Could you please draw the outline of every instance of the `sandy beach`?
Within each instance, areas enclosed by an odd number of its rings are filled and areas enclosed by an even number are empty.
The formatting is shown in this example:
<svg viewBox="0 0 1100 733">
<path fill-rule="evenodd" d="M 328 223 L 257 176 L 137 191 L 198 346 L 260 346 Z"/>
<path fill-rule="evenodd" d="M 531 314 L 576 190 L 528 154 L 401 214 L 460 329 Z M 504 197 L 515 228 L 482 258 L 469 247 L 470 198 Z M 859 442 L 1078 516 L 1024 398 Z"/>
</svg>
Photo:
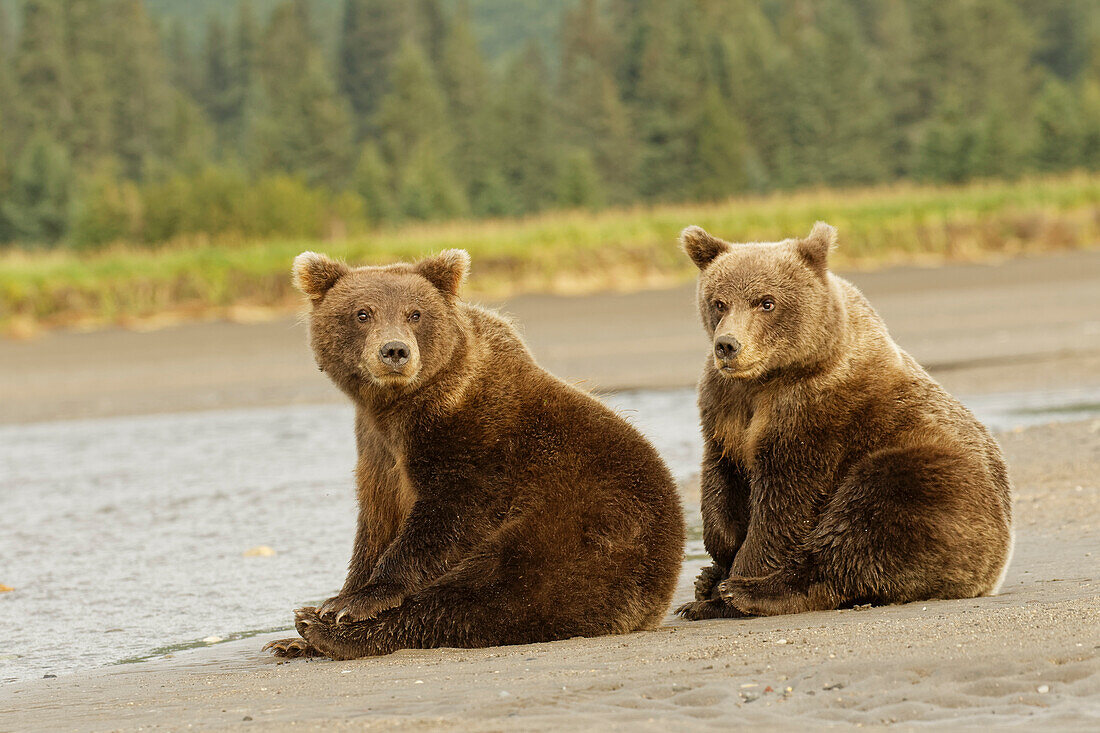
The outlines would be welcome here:
<svg viewBox="0 0 1100 733">
<path fill-rule="evenodd" d="M 1089 730 L 1100 722 L 1100 399 L 1100 253 L 1077 254 L 930 270 L 911 268 L 853 275 L 900 341 L 954 393 L 1011 407 L 999 434 L 1015 485 L 1016 553 L 1002 591 L 994 597 L 751 619 L 686 623 L 669 616 L 660 630 L 630 635 L 478 650 L 408 650 L 383 658 L 344 662 L 296 660 L 282 663 L 259 651 L 278 632 L 161 655 L 147 661 L 0 685 L 0 731 L 261 728 L 267 730 L 368 729 L 398 726 L 424 730 L 714 729 L 830 727 L 1018 726 Z M 32 427 L 46 421 L 332 403 L 342 400 L 312 365 L 300 323 L 284 320 L 259 324 L 199 323 L 145 333 L 121 331 L 50 335 L 28 342 L 0 342 L 0 425 Z M 520 321 L 535 355 L 552 371 L 599 390 L 683 388 L 692 385 L 706 344 L 695 316 L 691 287 L 654 292 L 569 298 L 528 295 L 500 305 Z M 674 605 L 688 599 L 697 562 L 686 562 Z M 698 515 L 698 495 L 690 481 L 682 487 L 688 514 Z M 19 627 L 31 619 L 8 616 L 0 594 L 0 616 Z M 300 589 L 285 586 L 287 617 Z"/>
</svg>

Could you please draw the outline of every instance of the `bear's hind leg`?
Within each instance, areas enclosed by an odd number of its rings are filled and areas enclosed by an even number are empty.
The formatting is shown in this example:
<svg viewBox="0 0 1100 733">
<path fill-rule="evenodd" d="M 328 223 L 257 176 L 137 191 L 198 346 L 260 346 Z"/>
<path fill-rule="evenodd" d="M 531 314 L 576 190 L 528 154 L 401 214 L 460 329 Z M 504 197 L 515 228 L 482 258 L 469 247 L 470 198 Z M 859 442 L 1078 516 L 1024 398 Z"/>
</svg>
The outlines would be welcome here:
<svg viewBox="0 0 1100 733">
<path fill-rule="evenodd" d="M 348 659 L 389 654 L 400 649 L 445 647 L 468 648 L 543 641 L 584 634 L 587 630 L 582 622 L 560 626 L 549 620 L 529 603 L 530 590 L 501 573 L 498 559 L 490 554 L 467 559 L 430 586 L 407 597 L 396 607 L 385 610 L 366 620 L 341 623 L 322 618 L 315 609 L 302 609 L 296 614 L 299 633 L 314 647 L 333 659 Z"/>
<path fill-rule="evenodd" d="M 999 574 L 1007 553 L 1008 533 L 989 474 L 973 461 L 949 451 L 928 446 L 880 451 L 856 465 L 828 504 L 812 536 L 809 551 L 812 564 L 811 594 L 824 588 L 836 596 L 838 606 L 871 600 L 876 603 L 900 603 L 937 598 L 972 597 L 988 593 Z"/>
<path fill-rule="evenodd" d="M 787 570 L 780 570 L 766 576 L 755 577 L 732 576 L 719 584 L 718 591 L 725 602 L 740 611 L 741 615 L 760 616 L 778 615 L 835 609 L 841 602 L 830 583 L 807 583 L 804 576 Z"/>
<path fill-rule="evenodd" d="M 1008 546 L 1007 521 L 1000 517 L 995 488 L 982 483 L 992 480 L 979 466 L 961 456 L 935 447 L 889 449 L 869 456 L 854 467 L 824 509 L 798 564 L 761 577 L 732 576 L 717 587 L 722 597 L 745 614 L 773 615 L 832 609 L 858 603 L 890 604 L 937 598 L 973 597 L 990 591 L 1003 566 Z"/>
</svg>

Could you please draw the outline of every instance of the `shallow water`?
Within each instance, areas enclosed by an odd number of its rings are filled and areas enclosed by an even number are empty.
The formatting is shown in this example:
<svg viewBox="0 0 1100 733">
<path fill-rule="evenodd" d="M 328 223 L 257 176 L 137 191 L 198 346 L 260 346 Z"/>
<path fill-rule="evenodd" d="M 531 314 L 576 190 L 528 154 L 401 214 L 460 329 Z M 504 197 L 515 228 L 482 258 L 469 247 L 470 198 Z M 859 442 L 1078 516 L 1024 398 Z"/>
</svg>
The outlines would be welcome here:
<svg viewBox="0 0 1100 733">
<path fill-rule="evenodd" d="M 0 582 L 16 589 L 0 595 L 0 617 L 8 623 L 0 648 L 0 682 L 25 679 L 169 653 L 217 637 L 228 639 L 290 626 L 292 607 L 328 598 L 342 583 L 354 531 L 352 410 L 345 406 L 288 407 L 0 426 Z M 701 451 L 693 389 L 619 393 L 604 397 L 653 441 L 681 483 L 693 479 Z M 1075 390 L 1059 393 L 1000 395 L 967 401 L 993 429 L 1100 416 L 1100 391 Z M 687 561 L 698 565 L 702 552 L 697 511 L 691 511 Z M 274 557 L 244 557 L 244 552 L 261 544 L 275 549 Z"/>
</svg>

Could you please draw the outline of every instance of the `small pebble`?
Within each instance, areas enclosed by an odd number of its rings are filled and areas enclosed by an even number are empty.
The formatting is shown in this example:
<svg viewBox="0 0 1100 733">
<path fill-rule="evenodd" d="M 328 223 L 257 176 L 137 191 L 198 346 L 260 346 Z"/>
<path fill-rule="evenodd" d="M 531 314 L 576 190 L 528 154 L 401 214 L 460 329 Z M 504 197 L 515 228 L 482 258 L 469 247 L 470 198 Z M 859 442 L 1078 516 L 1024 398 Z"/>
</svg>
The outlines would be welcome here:
<svg viewBox="0 0 1100 733">
<path fill-rule="evenodd" d="M 1036 689 L 1039 694 L 1045 694 L 1049 692 L 1049 686 L 1044 684 L 1037 687 Z"/>
<path fill-rule="evenodd" d="M 788 640 L 784 638 L 777 640 L 775 643 L 782 645 L 787 644 Z"/>
<path fill-rule="evenodd" d="M 251 721 L 254 719 L 250 716 L 247 716 L 247 715 L 242 718 L 243 721 Z"/>
<path fill-rule="evenodd" d="M 214 644 L 223 641 L 223 638 L 215 635 L 205 637 L 202 641 L 207 644 Z"/>
<path fill-rule="evenodd" d="M 270 557 L 276 555 L 276 551 L 269 546 L 263 545 L 257 546 L 246 550 L 241 554 L 245 557 Z"/>
<path fill-rule="evenodd" d="M 14 590 L 14 588 L 1 583 L 0 584 L 0 593 L 10 592 Z"/>
<path fill-rule="evenodd" d="M 45 679 L 55 678 L 58 676 L 55 674 L 44 674 L 43 677 Z"/>
<path fill-rule="evenodd" d="M 510 697 L 511 696 L 509 692 L 503 690 L 498 693 L 499 697 L 504 698 Z"/>
<path fill-rule="evenodd" d="M 415 679 L 414 684 L 424 684 L 424 681 L 422 680 L 416 680 Z"/>
</svg>

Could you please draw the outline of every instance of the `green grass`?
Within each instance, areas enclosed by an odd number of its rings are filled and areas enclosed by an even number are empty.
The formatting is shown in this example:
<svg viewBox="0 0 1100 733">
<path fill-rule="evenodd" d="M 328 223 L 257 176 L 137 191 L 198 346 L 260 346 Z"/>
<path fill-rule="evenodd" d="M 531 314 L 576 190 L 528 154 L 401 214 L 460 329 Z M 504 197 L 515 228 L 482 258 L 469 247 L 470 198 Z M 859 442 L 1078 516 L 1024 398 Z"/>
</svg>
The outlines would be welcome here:
<svg viewBox="0 0 1100 733">
<path fill-rule="evenodd" d="M 668 284 L 690 278 L 694 270 L 675 245 L 678 231 L 693 223 L 732 241 L 765 241 L 806 234 L 815 220 L 824 219 L 838 228 L 841 242 L 832 264 L 839 269 L 901 263 L 934 264 L 992 256 L 1093 247 L 1100 239 L 1100 175 L 1076 175 L 1009 182 L 983 182 L 960 187 L 900 185 L 864 189 L 807 191 L 736 199 L 718 203 L 550 213 L 525 219 L 409 225 L 343 241 L 265 240 L 176 241 L 154 249 L 121 244 L 97 253 L 16 250 L 0 253 L 0 330 L 17 334 L 54 326 L 130 323 L 158 317 L 188 318 L 231 314 L 252 309 L 290 309 L 300 303 L 288 280 L 291 261 L 301 250 L 316 250 L 357 263 L 378 263 L 417 258 L 451 246 L 468 249 L 473 257 L 470 291 L 496 297 L 523 291 L 574 292 Z"/>
</svg>

